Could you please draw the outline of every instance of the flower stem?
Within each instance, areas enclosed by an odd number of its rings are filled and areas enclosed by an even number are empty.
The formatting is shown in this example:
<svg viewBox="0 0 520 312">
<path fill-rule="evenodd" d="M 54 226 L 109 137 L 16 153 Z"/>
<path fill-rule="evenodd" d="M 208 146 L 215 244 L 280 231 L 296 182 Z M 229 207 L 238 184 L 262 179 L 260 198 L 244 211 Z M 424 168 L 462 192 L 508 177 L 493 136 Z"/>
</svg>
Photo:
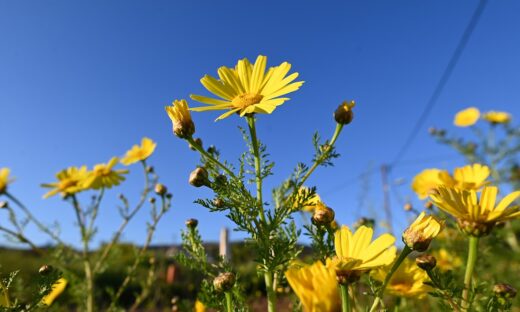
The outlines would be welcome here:
<svg viewBox="0 0 520 312">
<path fill-rule="evenodd" d="M 216 159 L 210 154 L 204 150 L 202 146 L 193 139 L 193 137 L 190 137 L 186 139 L 190 144 L 192 147 L 196 149 L 199 153 L 222 169 L 230 176 L 234 178 L 235 178 L 235 176 L 233 172 L 227 167 L 219 161 Z"/>
<path fill-rule="evenodd" d="M 330 141 L 329 145 L 323 153 L 321 157 L 315 160 L 314 164 L 312 166 L 307 172 L 302 179 L 300 183 L 303 185 L 305 182 L 313 172 L 323 161 L 328 155 L 332 149 L 343 128 L 343 124 L 341 124 L 337 123 L 336 126 L 335 131 Z"/>
<path fill-rule="evenodd" d="M 348 284 L 340 284 L 340 288 L 342 304 L 342 312 L 350 312 L 352 311 L 350 302 L 350 298 L 348 290 Z"/>
<path fill-rule="evenodd" d="M 276 294 L 273 287 L 273 273 L 271 272 L 266 272 L 265 271 L 264 276 L 266 287 L 267 298 L 268 312 L 272 312 L 276 311 Z"/>
<path fill-rule="evenodd" d="M 255 118 L 251 116 L 247 116 L 247 121 L 250 133 L 251 141 L 252 146 L 253 150 L 255 165 L 256 184 L 257 192 L 257 198 L 259 206 L 260 212 L 260 217 L 264 225 L 266 222 L 263 204 L 262 191 L 261 161 L 259 147 L 256 130 L 255 122 Z"/>
<path fill-rule="evenodd" d="M 468 311 L 470 304 L 469 297 L 471 286 L 472 277 L 477 258 L 477 255 L 479 238 L 474 236 L 470 236 L 469 239 L 468 257 L 466 267 L 464 282 L 464 290 L 463 290 L 461 306 L 463 311 Z"/>
<path fill-rule="evenodd" d="M 382 286 L 378 293 L 378 294 L 370 310 L 370 312 L 374 312 L 382 301 L 383 296 L 386 288 L 391 278 L 395 272 L 406 258 L 412 251 L 409 247 L 405 245 L 398 258 L 394 263 L 390 270 L 386 276 Z"/>
<path fill-rule="evenodd" d="M 229 292 L 225 292 L 226 304 L 226 310 L 227 312 L 231 312 L 233 311 L 232 302 L 232 297 L 230 292 L 228 291 Z"/>
</svg>

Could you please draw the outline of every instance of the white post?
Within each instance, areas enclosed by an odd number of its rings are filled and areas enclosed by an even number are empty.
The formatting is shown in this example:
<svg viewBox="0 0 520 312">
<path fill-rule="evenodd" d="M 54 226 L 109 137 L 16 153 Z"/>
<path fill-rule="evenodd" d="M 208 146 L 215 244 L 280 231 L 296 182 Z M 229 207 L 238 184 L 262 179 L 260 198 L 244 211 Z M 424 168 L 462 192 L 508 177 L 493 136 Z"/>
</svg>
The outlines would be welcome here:
<svg viewBox="0 0 520 312">
<path fill-rule="evenodd" d="M 229 236 L 228 229 L 226 228 L 222 228 L 220 234 L 219 254 L 221 256 L 227 261 L 231 260 L 230 259 L 229 244 Z"/>
</svg>

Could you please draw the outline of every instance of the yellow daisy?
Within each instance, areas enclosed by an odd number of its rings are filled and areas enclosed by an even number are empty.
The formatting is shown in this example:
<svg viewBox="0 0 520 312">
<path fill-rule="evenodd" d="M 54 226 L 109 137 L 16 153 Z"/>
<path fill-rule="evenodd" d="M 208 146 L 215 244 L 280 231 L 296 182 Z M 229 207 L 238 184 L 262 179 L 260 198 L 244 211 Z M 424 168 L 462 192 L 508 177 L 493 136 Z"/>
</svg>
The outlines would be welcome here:
<svg viewBox="0 0 520 312">
<path fill-rule="evenodd" d="M 10 173 L 10 169 L 8 168 L 0 168 L 0 194 L 5 193 L 9 184 L 13 182 L 13 181 L 14 180 L 9 178 Z"/>
<path fill-rule="evenodd" d="M 56 175 L 58 182 L 52 183 L 42 184 L 42 187 L 49 188 L 54 188 L 42 197 L 47 198 L 55 195 L 59 193 L 64 197 L 77 193 L 86 189 L 85 185 L 84 183 L 89 176 L 86 165 L 79 168 L 77 167 L 70 167 L 61 171 Z"/>
<path fill-rule="evenodd" d="M 337 311 L 341 308 L 338 288 L 338 284 L 334 270 L 327 268 L 320 260 L 311 265 L 305 265 L 301 267 L 293 266 L 286 271 L 285 275 L 289 284 L 302 303 L 304 312 L 332 312 Z"/>
<path fill-rule="evenodd" d="M 404 242 L 410 249 L 422 252 L 427 249 L 431 241 L 441 232 L 444 226 L 444 222 L 440 221 L 435 217 L 431 215 L 426 216 L 424 210 L 416 219 L 403 233 L 402 237 Z"/>
<path fill-rule="evenodd" d="M 440 185 L 446 185 L 450 186 L 454 184 L 453 180 L 449 173 L 445 170 L 435 169 L 425 169 L 414 177 L 412 183 L 412 188 L 419 198 L 423 199 L 427 198 L 429 194 L 433 191 Z"/>
<path fill-rule="evenodd" d="M 479 108 L 471 107 L 469 108 L 468 108 L 458 112 L 455 116 L 454 121 L 454 125 L 458 126 L 459 127 L 468 127 L 473 125 L 477 122 L 480 117 L 480 111 L 477 109 Z"/>
<path fill-rule="evenodd" d="M 510 122 L 512 118 L 510 114 L 506 112 L 494 111 L 490 111 L 488 112 L 487 112 L 482 115 L 482 119 L 483 119 L 493 124 L 504 123 L 508 123 Z"/>
<path fill-rule="evenodd" d="M 396 249 L 393 245 L 395 241 L 395 237 L 389 234 L 383 234 L 371 243 L 373 233 L 373 229 L 365 226 L 360 226 L 353 235 L 348 226 L 342 226 L 335 234 L 335 243 L 334 241 L 336 255 L 329 264 L 335 268 L 338 275 L 343 275 L 355 277 L 371 269 L 391 264 L 394 260 L 396 255 Z"/>
<path fill-rule="evenodd" d="M 461 229 L 465 232 L 472 235 L 477 236 L 488 234 L 496 223 L 509 220 L 520 216 L 520 206 L 516 205 L 510 206 L 520 195 L 520 191 L 514 192 L 506 196 L 496 205 L 496 199 L 498 192 L 498 188 L 493 186 L 488 186 L 484 187 L 479 199 L 475 190 L 468 190 L 439 186 L 437 194 L 430 195 L 430 198 L 437 207 L 456 218 Z"/>
<path fill-rule="evenodd" d="M 173 105 L 165 107 L 165 109 L 172 122 L 173 126 L 173 131 L 175 135 L 181 138 L 190 138 L 194 134 L 195 130 L 195 126 L 192 120 L 187 101 L 183 99 L 181 100 L 174 100 Z"/>
<path fill-rule="evenodd" d="M 234 113 L 239 113 L 242 118 L 245 114 L 260 113 L 271 114 L 277 107 L 290 99 L 282 96 L 295 91 L 299 89 L 304 81 L 292 82 L 298 77 L 298 73 L 293 73 L 286 77 L 292 65 L 286 62 L 277 66 L 269 68 L 266 73 L 267 56 L 259 55 L 253 65 L 246 58 L 239 60 L 235 68 L 230 68 L 223 66 L 218 69 L 219 80 L 206 74 L 200 81 L 206 89 L 222 99 L 217 99 L 199 95 L 191 95 L 192 99 L 211 106 L 192 108 L 190 110 L 197 111 L 222 110 L 229 110 L 220 116 L 216 120 L 224 119 Z"/>
<path fill-rule="evenodd" d="M 422 299 L 432 288 L 425 284 L 424 283 L 430 280 L 426 272 L 418 267 L 415 262 L 407 258 L 401 264 L 392 276 L 386 288 L 389 293 L 396 296 L 402 297 Z M 386 276 L 392 266 L 387 266 L 376 270 L 371 274 L 373 278 L 380 281 L 384 281 Z"/>
<path fill-rule="evenodd" d="M 455 184 L 458 188 L 465 189 L 472 189 L 477 190 L 490 182 L 486 181 L 490 174 L 491 173 L 489 167 L 479 164 L 474 164 L 454 169 L 454 176 Z"/>
<path fill-rule="evenodd" d="M 125 156 L 121 159 L 121 163 L 127 166 L 137 162 L 146 160 L 154 151 L 156 147 L 156 143 L 150 139 L 146 137 L 144 137 L 141 142 L 141 146 L 135 144 L 131 149 L 127 151 Z"/>
<path fill-rule="evenodd" d="M 201 301 L 197 300 L 196 301 L 194 305 L 194 312 L 204 312 L 206 311 L 206 307 Z"/>
<path fill-rule="evenodd" d="M 62 294 L 66 287 L 68 283 L 68 281 L 64 278 L 59 278 L 52 286 L 52 290 L 45 296 L 43 298 L 41 302 L 46 306 L 50 306 L 56 299 L 58 297 Z"/>
<path fill-rule="evenodd" d="M 113 170 L 113 168 L 119 161 L 119 157 L 114 157 L 106 164 L 99 164 L 95 165 L 93 170 L 90 172 L 89 176 L 85 181 L 85 187 L 95 189 L 108 188 L 119 185 L 126 178 L 121 174 L 126 174 L 130 171 L 123 169 Z"/>
</svg>

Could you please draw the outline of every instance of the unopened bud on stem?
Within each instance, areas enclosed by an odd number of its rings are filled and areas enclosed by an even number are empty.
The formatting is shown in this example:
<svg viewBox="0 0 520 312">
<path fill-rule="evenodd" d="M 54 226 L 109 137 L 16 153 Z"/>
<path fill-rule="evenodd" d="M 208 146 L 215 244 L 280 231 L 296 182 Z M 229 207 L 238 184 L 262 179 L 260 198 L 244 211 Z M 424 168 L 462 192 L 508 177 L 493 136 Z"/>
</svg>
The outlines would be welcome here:
<svg viewBox="0 0 520 312">
<path fill-rule="evenodd" d="M 234 274 L 230 272 L 223 272 L 225 273 L 220 273 L 213 281 L 213 285 L 216 291 L 219 292 L 226 292 L 232 289 L 235 283 L 235 274 Z"/>
<path fill-rule="evenodd" d="M 198 167 L 193 171 L 191 173 L 189 179 L 189 183 L 195 187 L 208 186 L 210 185 L 210 182 L 208 178 L 208 172 L 202 167 Z"/>
</svg>

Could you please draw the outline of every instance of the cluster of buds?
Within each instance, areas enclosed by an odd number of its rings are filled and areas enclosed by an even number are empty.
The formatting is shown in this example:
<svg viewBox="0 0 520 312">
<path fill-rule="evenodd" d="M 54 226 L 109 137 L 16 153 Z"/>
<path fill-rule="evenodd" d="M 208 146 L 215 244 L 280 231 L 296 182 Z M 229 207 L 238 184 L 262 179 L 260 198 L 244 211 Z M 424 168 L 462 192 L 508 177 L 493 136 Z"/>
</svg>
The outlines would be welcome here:
<svg viewBox="0 0 520 312">
<path fill-rule="evenodd" d="M 345 101 L 341 104 L 340 104 L 334 113 L 334 118 L 337 123 L 342 125 L 346 125 L 352 122 L 354 116 L 353 113 L 352 109 L 355 105 L 354 101 L 347 102 L 349 101 Z"/>
<path fill-rule="evenodd" d="M 218 276 L 214 278 L 213 283 L 214 287 L 217 292 L 226 292 L 232 289 L 235 283 L 235 274 L 231 272 L 223 272 L 218 275 Z"/>
<path fill-rule="evenodd" d="M 444 223 L 433 216 L 426 216 L 425 212 L 422 212 L 412 224 L 403 232 L 402 239 L 406 246 L 412 250 L 421 252 L 426 251 L 429 246 L 431 242 L 442 230 L 444 226 Z"/>
<path fill-rule="evenodd" d="M 461 231 L 469 236 L 480 237 L 488 235 L 492 230 L 494 228 L 495 224 L 494 222 L 489 223 L 470 221 L 469 220 L 457 219 L 457 224 Z"/>
</svg>

